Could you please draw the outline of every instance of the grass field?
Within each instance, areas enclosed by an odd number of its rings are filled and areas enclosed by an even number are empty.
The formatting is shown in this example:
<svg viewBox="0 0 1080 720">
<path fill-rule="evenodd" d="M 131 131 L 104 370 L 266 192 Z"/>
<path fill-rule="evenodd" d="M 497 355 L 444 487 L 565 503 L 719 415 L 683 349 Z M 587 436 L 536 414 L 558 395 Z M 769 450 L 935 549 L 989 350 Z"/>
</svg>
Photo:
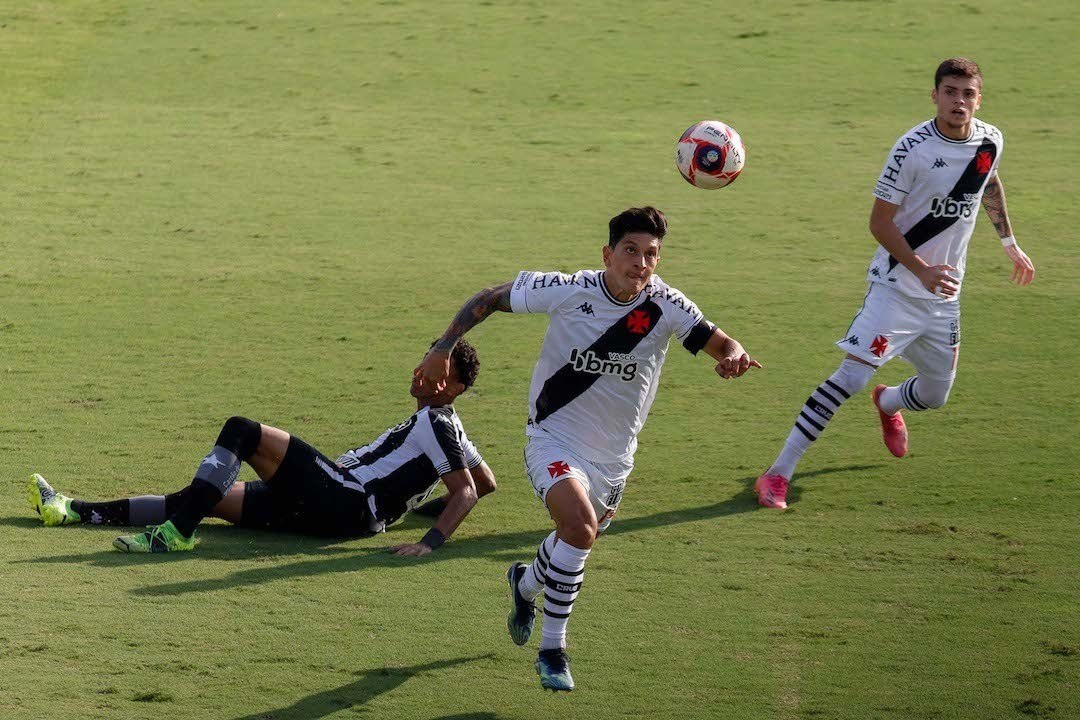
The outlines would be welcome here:
<svg viewBox="0 0 1080 720">
<path fill-rule="evenodd" d="M 1080 76 L 1075 7 L 1064 2 L 900 3 L 450 2 L 0 2 L 0 370 L 3 374 L 0 440 L 0 717 L 503 720 L 557 718 L 1080 718 L 1080 495 L 1078 477 L 1080 292 L 1075 203 Z M 421 352 L 471 292 L 527 269 L 596 267 L 609 216 L 634 203 L 662 207 L 672 221 L 660 272 L 757 356 L 766 369 L 736 382 L 718 382 L 707 363 L 674 348 L 618 519 L 594 551 L 569 632 L 578 692 L 558 697 L 540 693 L 532 667 L 535 652 L 507 641 L 503 571 L 512 559 L 527 559 L 550 525 L 520 468 L 529 377 L 544 330 L 544 318 L 496 316 L 472 332 L 484 369 L 458 411 L 501 482 L 444 549 L 419 562 L 390 557 L 385 548 L 424 534 L 414 519 L 376 539 L 333 543 L 207 524 L 193 556 L 140 559 L 112 551 L 113 528 L 41 528 L 24 503 L 23 482 L 34 469 L 75 495 L 105 499 L 183 487 L 226 418 L 237 413 L 288 429 L 331 453 L 365 442 L 412 411 L 406 385 Z M 788 513 L 758 511 L 749 485 L 775 455 L 804 397 L 840 360 L 833 344 L 860 304 L 873 240 L 866 230 L 872 184 L 891 141 L 933 111 L 928 97 L 935 63 L 955 53 L 975 57 L 986 75 L 982 116 L 1007 133 L 1002 172 L 1016 234 L 1040 271 L 1031 288 L 1010 287 L 1007 262 L 985 217 L 971 242 L 959 379 L 947 409 L 910 418 L 913 454 L 899 462 L 885 453 L 868 396 L 850 403 L 802 464 Z M 712 116 L 734 124 L 749 144 L 749 165 L 735 187 L 710 194 L 684 184 L 673 165 L 674 142 L 688 124 Z M 889 383 L 909 374 L 899 362 L 879 373 Z"/>
</svg>

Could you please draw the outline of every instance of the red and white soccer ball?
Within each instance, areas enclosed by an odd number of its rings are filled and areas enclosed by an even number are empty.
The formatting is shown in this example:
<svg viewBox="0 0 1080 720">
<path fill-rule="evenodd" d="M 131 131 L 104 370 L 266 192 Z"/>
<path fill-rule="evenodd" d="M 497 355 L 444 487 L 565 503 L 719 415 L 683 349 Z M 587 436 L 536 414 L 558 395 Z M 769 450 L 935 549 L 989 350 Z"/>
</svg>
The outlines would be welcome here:
<svg viewBox="0 0 1080 720">
<path fill-rule="evenodd" d="M 687 129 L 678 140 L 676 151 L 676 163 L 681 174 L 687 181 L 698 188 L 715 189 L 727 186 L 737 178 L 745 165 L 746 153 L 740 134 L 731 127 L 720 121 L 712 120 L 699 122 Z"/>
</svg>

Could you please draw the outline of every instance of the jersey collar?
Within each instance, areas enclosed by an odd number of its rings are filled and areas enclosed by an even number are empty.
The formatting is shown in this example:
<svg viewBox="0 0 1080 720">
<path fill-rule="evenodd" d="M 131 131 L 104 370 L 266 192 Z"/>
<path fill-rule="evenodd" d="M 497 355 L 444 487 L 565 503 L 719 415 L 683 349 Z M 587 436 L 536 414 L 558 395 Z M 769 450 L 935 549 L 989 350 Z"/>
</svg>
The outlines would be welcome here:
<svg viewBox="0 0 1080 720">
<path fill-rule="evenodd" d="M 628 301 L 620 301 L 610 292 L 606 285 L 605 276 L 605 271 L 601 271 L 599 285 L 605 297 L 614 305 L 625 307 L 632 305 L 640 298 L 642 293 L 640 292 Z M 644 288 L 642 292 L 645 292 Z"/>
<path fill-rule="evenodd" d="M 936 124 L 936 118 L 932 118 L 929 122 L 932 132 L 940 139 L 946 142 L 954 144 L 965 144 L 971 141 L 975 133 L 975 129 L 974 118 L 972 121 L 969 134 L 967 138 L 960 140 L 950 138 L 941 133 Z"/>
</svg>

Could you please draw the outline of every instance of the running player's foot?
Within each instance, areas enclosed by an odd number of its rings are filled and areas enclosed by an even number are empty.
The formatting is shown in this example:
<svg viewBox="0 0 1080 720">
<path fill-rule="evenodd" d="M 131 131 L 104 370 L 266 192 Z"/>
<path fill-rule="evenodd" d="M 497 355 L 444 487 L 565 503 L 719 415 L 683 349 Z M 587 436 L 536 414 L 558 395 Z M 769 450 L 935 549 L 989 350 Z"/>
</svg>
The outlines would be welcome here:
<svg viewBox="0 0 1080 720">
<path fill-rule="evenodd" d="M 515 644 L 521 646 L 527 643 L 533 629 L 535 618 L 535 604 L 522 596 L 518 588 L 518 584 L 521 578 L 528 569 L 522 562 L 514 562 L 509 568 L 506 574 L 511 594 L 513 606 L 507 618 L 507 625 L 511 638 Z"/>
<path fill-rule="evenodd" d="M 42 475 L 34 472 L 30 477 L 27 486 L 27 495 L 33 509 L 39 514 L 44 525 L 49 526 L 56 526 L 81 522 L 80 516 L 71 509 L 71 499 L 55 491 Z"/>
<path fill-rule="evenodd" d="M 896 457 L 904 457 L 908 451 L 908 436 L 905 422 L 900 411 L 890 415 L 886 414 L 880 407 L 879 400 L 881 394 L 887 386 L 879 383 L 872 391 L 872 400 L 879 413 L 882 429 L 883 440 L 889 451 Z"/>
<path fill-rule="evenodd" d="M 576 687 L 570 671 L 570 661 L 563 648 L 540 650 L 535 664 L 537 673 L 539 675 L 542 689 L 570 692 Z"/>
<path fill-rule="evenodd" d="M 133 553 L 155 553 L 185 551 L 192 551 L 198 542 L 194 534 L 189 538 L 184 537 L 176 528 L 171 521 L 167 521 L 163 524 L 149 527 L 146 531 L 132 535 L 120 536 L 113 541 L 114 547 L 122 552 Z"/>
<path fill-rule="evenodd" d="M 764 507 L 779 509 L 787 509 L 786 493 L 790 484 L 789 480 L 781 475 L 765 473 L 758 478 L 755 484 L 754 489 L 758 496 L 758 504 Z"/>
</svg>

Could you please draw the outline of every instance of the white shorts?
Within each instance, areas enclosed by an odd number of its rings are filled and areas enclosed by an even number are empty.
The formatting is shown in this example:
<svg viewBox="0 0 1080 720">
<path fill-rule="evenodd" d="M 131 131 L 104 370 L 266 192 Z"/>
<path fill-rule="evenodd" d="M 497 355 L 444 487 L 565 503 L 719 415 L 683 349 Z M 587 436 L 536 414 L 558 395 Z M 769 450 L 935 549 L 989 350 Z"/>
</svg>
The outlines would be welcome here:
<svg viewBox="0 0 1080 720">
<path fill-rule="evenodd" d="M 621 501 L 626 480 L 633 468 L 632 462 L 605 464 L 586 461 L 560 443 L 544 437 L 530 437 L 525 449 L 525 469 L 538 497 L 546 503 L 546 492 L 558 482 L 568 477 L 577 481 L 588 494 L 598 521 L 598 531 L 602 532 L 609 526 Z"/>
<path fill-rule="evenodd" d="M 881 283 L 871 283 L 863 306 L 850 325 L 844 338 L 835 343 L 843 350 L 877 367 L 898 356 L 913 364 L 921 376 L 944 381 L 953 379 L 956 372 L 960 340 L 960 310 L 958 301 L 946 302 L 928 299 L 913 298 Z"/>
</svg>

